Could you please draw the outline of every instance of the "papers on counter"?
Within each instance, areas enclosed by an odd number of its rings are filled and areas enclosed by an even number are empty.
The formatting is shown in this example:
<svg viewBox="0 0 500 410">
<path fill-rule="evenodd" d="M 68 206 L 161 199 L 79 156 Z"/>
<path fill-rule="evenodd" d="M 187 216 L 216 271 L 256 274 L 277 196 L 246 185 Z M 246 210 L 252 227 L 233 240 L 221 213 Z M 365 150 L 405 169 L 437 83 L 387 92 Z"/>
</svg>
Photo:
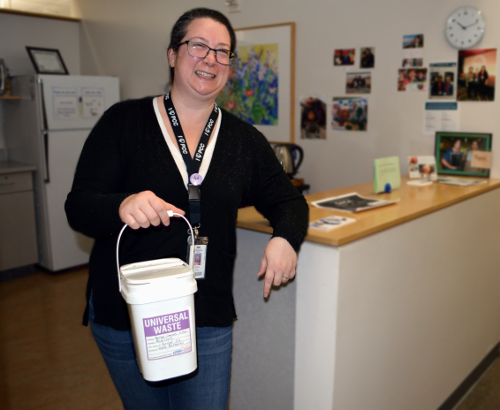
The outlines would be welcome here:
<svg viewBox="0 0 500 410">
<path fill-rule="evenodd" d="M 461 186 L 469 186 L 478 185 L 486 183 L 486 180 L 480 180 L 466 179 L 450 177 L 438 177 L 436 181 L 437 182 L 450 185 Z"/>
<path fill-rule="evenodd" d="M 356 193 L 351 193 L 345 195 L 312 202 L 313 205 L 322 208 L 335 209 L 346 212 L 359 212 L 396 203 L 400 200 L 388 201 L 362 197 Z"/>
<path fill-rule="evenodd" d="M 332 215 L 309 223 L 309 227 L 312 228 L 321 230 L 325 231 L 329 231 L 335 228 L 337 228 L 357 221 L 352 218 L 337 216 Z"/>
</svg>

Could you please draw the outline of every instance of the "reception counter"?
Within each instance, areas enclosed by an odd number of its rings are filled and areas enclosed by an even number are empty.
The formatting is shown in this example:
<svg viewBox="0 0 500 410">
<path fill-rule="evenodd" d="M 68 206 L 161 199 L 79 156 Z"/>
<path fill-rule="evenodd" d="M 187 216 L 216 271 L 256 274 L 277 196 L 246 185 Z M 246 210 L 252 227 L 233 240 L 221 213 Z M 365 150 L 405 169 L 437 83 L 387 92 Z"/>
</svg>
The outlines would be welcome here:
<svg viewBox="0 0 500 410">
<path fill-rule="evenodd" d="M 272 293 L 268 301 L 262 298 L 262 282 L 257 275 L 262 254 L 272 232 L 268 222 L 252 208 L 241 209 L 237 218 L 238 254 L 235 265 L 234 292 L 238 320 L 234 326 L 234 338 L 230 409 L 332 409 L 337 410 L 438 409 L 500 340 L 500 248 L 498 238 L 500 230 L 500 180 L 490 180 L 485 184 L 469 187 L 460 187 L 435 183 L 424 187 L 409 186 L 403 177 L 401 188 L 389 194 L 374 195 L 371 183 L 306 196 L 308 202 L 354 192 L 379 199 L 400 200 L 397 204 L 354 214 L 310 206 L 310 221 L 333 215 L 346 216 L 356 219 L 355 223 L 326 232 L 310 228 L 299 255 L 296 280 Z"/>
</svg>

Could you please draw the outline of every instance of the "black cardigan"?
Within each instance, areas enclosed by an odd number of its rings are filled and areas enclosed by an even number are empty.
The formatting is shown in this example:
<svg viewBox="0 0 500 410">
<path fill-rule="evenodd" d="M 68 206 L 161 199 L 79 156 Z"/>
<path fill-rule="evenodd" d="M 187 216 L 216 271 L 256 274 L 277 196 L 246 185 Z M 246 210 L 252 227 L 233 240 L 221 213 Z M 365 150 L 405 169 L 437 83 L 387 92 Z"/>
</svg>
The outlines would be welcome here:
<svg viewBox="0 0 500 410">
<path fill-rule="evenodd" d="M 96 239 L 90 256 L 87 302 L 92 291 L 97 323 L 123 330 L 130 329 L 127 308 L 118 289 L 115 254 L 118 233 L 123 225 L 118 212 L 121 202 L 131 194 L 149 190 L 164 200 L 184 210 L 189 218 L 188 194 L 180 173 L 165 141 L 154 111 L 152 97 L 138 100 L 130 100 L 116 104 L 106 111 L 90 134 L 81 153 L 72 188 L 66 200 L 65 208 L 69 224 L 75 230 Z M 206 279 L 198 281 L 198 291 L 195 295 L 196 326 L 229 326 L 236 316 L 232 296 L 232 274 L 236 249 L 235 223 L 239 207 L 250 202 L 269 220 L 274 230 L 273 236 L 285 238 L 297 252 L 307 232 L 308 220 L 308 206 L 303 196 L 294 188 L 264 136 L 252 126 L 224 110 L 216 145 L 210 165 L 202 186 L 200 235 L 209 237 L 206 267 Z M 125 231 L 120 244 L 120 264 L 177 256 L 185 261 L 187 252 L 187 225 L 180 217 L 169 226 Z M 255 260 L 255 272 L 259 270 L 260 260 Z M 88 306 L 83 319 L 87 325 Z"/>
</svg>

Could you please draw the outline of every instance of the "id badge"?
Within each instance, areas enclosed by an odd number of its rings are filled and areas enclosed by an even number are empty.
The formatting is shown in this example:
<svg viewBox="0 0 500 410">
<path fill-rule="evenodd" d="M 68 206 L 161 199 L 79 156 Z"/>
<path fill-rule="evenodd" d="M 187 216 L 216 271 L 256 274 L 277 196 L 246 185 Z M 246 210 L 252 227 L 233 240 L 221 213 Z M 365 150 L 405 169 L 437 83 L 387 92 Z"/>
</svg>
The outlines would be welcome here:
<svg viewBox="0 0 500 410">
<path fill-rule="evenodd" d="M 193 254 L 191 251 L 192 244 L 192 240 L 189 240 L 188 252 L 189 258 L 189 264 L 192 265 L 195 279 L 205 279 L 205 272 L 207 249 L 208 237 L 200 237 L 195 240 L 194 250 Z M 194 262 L 190 259 L 194 256 Z"/>
</svg>

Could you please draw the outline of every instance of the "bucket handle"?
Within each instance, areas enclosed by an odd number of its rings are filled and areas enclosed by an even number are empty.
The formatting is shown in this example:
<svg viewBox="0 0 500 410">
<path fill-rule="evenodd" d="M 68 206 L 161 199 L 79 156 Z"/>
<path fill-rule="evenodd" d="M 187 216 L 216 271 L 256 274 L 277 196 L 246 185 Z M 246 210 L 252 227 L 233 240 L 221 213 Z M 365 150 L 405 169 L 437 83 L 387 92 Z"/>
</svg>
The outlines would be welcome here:
<svg viewBox="0 0 500 410">
<path fill-rule="evenodd" d="M 121 293 L 121 277 L 119 261 L 119 246 L 121 237 L 123 233 L 128 226 L 126 223 L 121 230 L 118 237 L 116 248 L 116 257 L 118 277 L 119 286 L 119 290 Z M 167 210 L 169 218 L 176 216 L 183 218 L 189 226 L 191 237 L 194 238 L 194 234 L 193 229 L 189 221 L 182 215 L 175 213 L 171 210 Z M 190 267 L 193 268 L 192 264 L 194 260 L 194 246 L 191 246 L 190 255 Z"/>
</svg>

